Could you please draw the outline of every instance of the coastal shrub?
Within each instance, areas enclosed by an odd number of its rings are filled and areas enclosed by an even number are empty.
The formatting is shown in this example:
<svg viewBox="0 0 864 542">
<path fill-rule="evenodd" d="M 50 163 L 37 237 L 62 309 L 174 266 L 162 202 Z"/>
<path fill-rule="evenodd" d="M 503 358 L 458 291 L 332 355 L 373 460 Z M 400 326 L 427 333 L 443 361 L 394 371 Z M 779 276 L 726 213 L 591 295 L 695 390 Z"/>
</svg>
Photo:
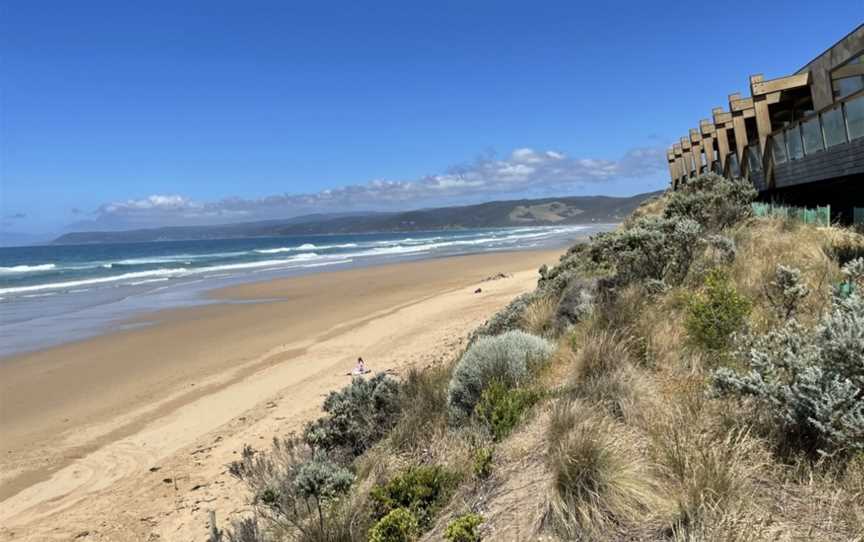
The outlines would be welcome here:
<svg viewBox="0 0 864 542">
<path fill-rule="evenodd" d="M 229 464 L 229 473 L 244 482 L 251 491 L 256 515 L 266 518 L 277 527 L 288 532 L 298 533 L 309 539 L 325 540 L 330 538 L 331 525 L 328 506 L 347 492 L 353 482 L 353 475 L 350 471 L 330 461 L 323 452 L 311 453 L 298 438 L 291 437 L 284 439 L 275 439 L 270 453 L 258 452 L 245 445 L 240 459 Z M 252 527 L 247 525 L 240 530 L 247 534 Z"/>
<path fill-rule="evenodd" d="M 771 281 L 766 289 L 766 295 L 771 305 L 779 317 L 783 319 L 788 319 L 794 316 L 802 301 L 809 295 L 810 291 L 802 279 L 800 270 L 780 264 L 775 270 L 775 279 Z"/>
<path fill-rule="evenodd" d="M 705 242 L 714 261 L 720 265 L 729 265 L 733 263 L 737 255 L 737 247 L 735 241 L 731 238 L 717 234 L 712 234 L 705 237 Z"/>
<path fill-rule="evenodd" d="M 381 519 L 397 509 L 405 509 L 411 513 L 422 530 L 428 528 L 438 510 L 445 502 L 459 481 L 459 476 L 443 467 L 436 465 L 424 465 L 411 467 L 384 484 L 377 485 L 371 489 L 370 496 L 372 503 L 373 517 Z"/>
<path fill-rule="evenodd" d="M 521 420 L 525 412 L 533 406 L 540 398 L 540 394 L 537 390 L 522 388 L 511 388 L 500 382 L 494 381 L 482 391 L 479 401 L 475 408 L 475 417 L 483 427 L 489 431 L 494 441 L 498 442 L 507 436 Z"/>
<path fill-rule="evenodd" d="M 708 275 L 701 291 L 692 296 L 688 305 L 688 316 L 686 322 L 686 328 L 691 342 L 708 351 L 724 351 L 730 346 L 734 334 L 742 330 L 746 323 L 746 319 L 751 309 L 751 304 L 746 298 L 737 292 L 725 273 L 719 269 L 714 269 Z"/>
<path fill-rule="evenodd" d="M 598 285 L 598 281 L 594 279 L 574 278 L 563 291 L 554 315 L 556 333 L 563 333 L 569 327 L 588 318 L 593 313 Z"/>
<path fill-rule="evenodd" d="M 537 291 L 522 294 L 513 299 L 505 308 L 499 311 L 491 318 L 481 326 L 473 332 L 469 342 L 472 344 L 481 337 L 486 336 L 494 336 L 502 334 L 509 331 L 519 329 L 523 322 L 524 314 L 527 309 L 534 301 L 540 297 Z"/>
<path fill-rule="evenodd" d="M 832 307 L 813 330 L 806 330 L 794 320 L 788 321 L 784 326 L 765 335 L 752 338 L 751 346 L 741 355 L 749 372 L 740 373 L 728 368 L 720 368 L 713 373 L 713 387 L 719 394 L 752 398 L 756 415 L 767 418 L 766 422 L 776 429 L 779 449 L 784 452 L 800 450 L 813 456 L 821 454 L 848 455 L 864 451 L 864 301 L 856 293 L 845 299 L 835 299 Z"/>
<path fill-rule="evenodd" d="M 646 524 L 656 515 L 668 509 L 662 490 L 638 455 L 638 449 L 629 441 L 627 432 L 613 421 L 576 403 L 562 402 L 553 409 L 547 436 L 548 448 L 546 460 L 552 474 L 552 493 L 545 519 L 546 524 L 564 538 L 570 540 L 603 540 L 611 528 Z"/>
<path fill-rule="evenodd" d="M 483 392 L 492 382 L 497 382 L 507 387 L 515 387 L 524 382 L 530 372 L 547 361 L 554 350 L 554 345 L 549 341 L 521 331 L 511 331 L 495 337 L 482 337 L 472 344 L 459 360 L 453 372 L 448 389 L 448 402 L 451 421 L 458 423 L 464 421 L 471 415 Z"/>
<path fill-rule="evenodd" d="M 666 218 L 677 217 L 695 220 L 707 231 L 716 231 L 728 227 L 752 215 L 751 203 L 757 195 L 756 191 L 750 183 L 742 179 L 731 180 L 713 173 L 706 173 L 686 181 L 676 190 L 669 195 L 665 211 Z"/>
<path fill-rule="evenodd" d="M 411 512 L 405 508 L 397 508 L 392 510 L 378 521 L 370 530 L 368 538 L 369 542 L 411 542 L 417 539 L 420 533 L 420 529 L 416 518 Z"/>
<path fill-rule="evenodd" d="M 338 391 L 331 392 L 324 401 L 323 409 L 327 415 L 307 425 L 304 430 L 304 439 L 312 448 L 344 455 L 349 458 L 358 456 L 370 446 L 385 436 L 387 432 L 397 421 L 400 409 L 399 394 L 399 385 L 395 380 L 383 374 L 379 374 L 371 378 L 354 378 L 349 385 Z"/>
<path fill-rule="evenodd" d="M 482 516 L 473 513 L 469 513 L 458 517 L 448 524 L 444 534 L 444 539 L 449 542 L 480 542 L 481 538 L 479 531 L 479 527 L 483 521 Z"/>
<path fill-rule="evenodd" d="M 686 275 L 694 256 L 701 230 L 699 223 L 691 219 L 677 217 L 665 218 L 649 217 L 635 221 L 630 228 L 599 234 L 593 238 L 590 249 L 592 256 L 596 261 L 607 262 L 614 266 L 617 278 L 621 283 L 644 282 L 651 279 L 673 285 L 680 283 Z"/>
<path fill-rule="evenodd" d="M 472 471 L 475 477 L 480 480 L 488 478 L 492 473 L 494 453 L 494 448 L 490 446 L 483 446 L 475 449 L 473 454 Z"/>
</svg>

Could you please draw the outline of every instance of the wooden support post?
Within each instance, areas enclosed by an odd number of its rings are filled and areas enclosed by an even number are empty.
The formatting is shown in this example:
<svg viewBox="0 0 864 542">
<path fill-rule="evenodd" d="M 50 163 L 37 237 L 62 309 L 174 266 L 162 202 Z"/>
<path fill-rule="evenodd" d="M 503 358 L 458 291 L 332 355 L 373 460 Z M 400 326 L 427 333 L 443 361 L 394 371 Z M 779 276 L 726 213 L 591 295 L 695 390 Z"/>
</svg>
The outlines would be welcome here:
<svg viewBox="0 0 864 542">
<path fill-rule="evenodd" d="M 667 151 L 667 160 L 670 176 L 670 181 L 672 185 L 673 189 L 676 188 L 677 175 L 675 159 L 674 152 L 671 147 Z"/>
<path fill-rule="evenodd" d="M 700 131 L 703 143 L 703 149 L 705 153 L 707 166 L 709 171 L 713 171 L 712 168 L 714 160 L 714 153 L 715 145 L 714 141 L 715 129 L 714 125 L 707 119 L 702 119 L 700 122 Z"/>
<path fill-rule="evenodd" d="M 691 152 L 691 146 L 689 138 L 683 137 L 679 139 L 682 150 L 682 157 L 684 161 L 685 165 L 685 175 L 689 177 L 689 176 L 693 176 L 694 167 L 694 163 L 693 158 Z"/>
<path fill-rule="evenodd" d="M 731 113 L 726 112 L 721 108 L 715 108 L 711 111 L 714 122 L 716 139 L 721 171 L 725 171 L 727 155 L 730 153 L 730 147 L 728 137 L 728 131 L 731 127 Z"/>
<path fill-rule="evenodd" d="M 689 129 L 689 137 L 691 144 L 691 154 L 694 159 L 695 169 L 695 173 L 697 176 L 701 173 L 701 169 L 703 164 L 702 155 L 702 140 L 698 130 L 696 129 Z"/>
<path fill-rule="evenodd" d="M 682 150 L 680 143 L 677 143 L 672 146 L 674 155 L 675 165 L 676 163 L 677 180 L 680 182 L 685 176 L 685 169 L 683 157 Z"/>
<path fill-rule="evenodd" d="M 758 96 L 753 93 L 753 102 L 759 141 L 759 146 L 760 152 L 764 152 L 768 135 L 771 133 L 771 123 L 768 102 L 765 95 Z M 764 81 L 764 76 L 760 74 L 750 76 L 751 95 L 754 84 Z"/>
<path fill-rule="evenodd" d="M 746 128 L 745 119 L 755 116 L 752 98 L 742 98 L 738 92 L 729 96 L 729 105 L 732 116 L 733 130 L 736 143 L 737 155 L 739 163 L 743 163 L 743 156 L 744 150 L 749 144 Z"/>
</svg>

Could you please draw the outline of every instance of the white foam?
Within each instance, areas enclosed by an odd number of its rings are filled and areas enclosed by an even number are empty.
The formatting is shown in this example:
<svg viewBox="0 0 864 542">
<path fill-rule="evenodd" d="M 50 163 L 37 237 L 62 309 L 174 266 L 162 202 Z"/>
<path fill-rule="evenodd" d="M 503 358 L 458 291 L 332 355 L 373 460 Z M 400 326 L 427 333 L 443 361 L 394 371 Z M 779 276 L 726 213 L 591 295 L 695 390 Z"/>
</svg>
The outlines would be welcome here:
<svg viewBox="0 0 864 542">
<path fill-rule="evenodd" d="M 355 248 L 359 245 L 355 243 L 351 243 L 328 245 L 317 245 L 308 243 L 295 247 L 281 247 L 269 249 L 256 249 L 255 252 L 262 254 L 274 254 L 298 251 L 317 250 L 323 250 L 343 248 Z"/>
<path fill-rule="evenodd" d="M 41 272 L 53 270 L 56 268 L 55 264 L 49 264 L 27 265 L 19 265 L 7 267 L 0 267 L 0 273 L 6 273 L 11 274 L 22 273 Z"/>
<path fill-rule="evenodd" d="M 145 284 L 163 282 L 171 279 L 168 277 L 162 277 L 160 278 L 155 278 L 136 281 L 128 283 L 128 285 L 133 286 L 141 285 Z"/>
<path fill-rule="evenodd" d="M 0 289 L 0 294 L 19 293 L 72 288 L 80 286 L 84 286 L 107 283 L 125 280 L 158 276 L 176 276 L 186 272 L 186 268 L 177 268 L 175 269 L 159 269 L 146 271 L 127 273 L 115 276 L 86 279 L 34 285 Z"/>
</svg>

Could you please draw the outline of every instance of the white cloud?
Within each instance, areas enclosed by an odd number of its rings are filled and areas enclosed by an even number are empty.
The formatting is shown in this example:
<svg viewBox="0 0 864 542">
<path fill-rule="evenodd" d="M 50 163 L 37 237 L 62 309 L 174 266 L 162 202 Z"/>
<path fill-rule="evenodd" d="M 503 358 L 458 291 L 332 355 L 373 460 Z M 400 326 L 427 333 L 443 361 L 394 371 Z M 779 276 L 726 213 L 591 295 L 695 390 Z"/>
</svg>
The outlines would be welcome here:
<svg viewBox="0 0 864 542">
<path fill-rule="evenodd" d="M 618 160 L 584 158 L 575 159 L 555 150 L 538 151 L 530 148 L 517 148 L 504 160 L 489 155 L 478 158 L 471 162 L 454 166 L 442 173 L 406 181 L 376 179 L 365 183 L 332 188 L 309 194 L 282 194 L 253 199 L 232 197 L 210 202 L 196 201 L 180 195 L 151 195 L 145 198 L 106 203 L 95 211 L 95 218 L 86 227 L 111 228 L 150 227 L 164 225 L 206 224 L 296 216 L 303 213 L 354 210 L 378 210 L 420 207 L 441 204 L 450 204 L 524 194 L 568 194 L 587 183 L 602 183 L 650 176 L 665 168 L 665 156 L 663 148 L 638 148 L 630 150 Z"/>
</svg>

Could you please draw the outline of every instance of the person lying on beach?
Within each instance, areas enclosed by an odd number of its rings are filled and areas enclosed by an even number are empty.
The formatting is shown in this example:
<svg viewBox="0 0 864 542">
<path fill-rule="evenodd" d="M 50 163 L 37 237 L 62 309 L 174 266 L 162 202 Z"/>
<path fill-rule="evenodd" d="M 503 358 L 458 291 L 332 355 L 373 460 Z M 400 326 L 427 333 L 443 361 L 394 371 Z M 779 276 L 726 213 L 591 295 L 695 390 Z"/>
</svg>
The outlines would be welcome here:
<svg viewBox="0 0 864 542">
<path fill-rule="evenodd" d="M 371 370 L 367 368 L 364 361 L 362 357 L 358 357 L 357 364 L 353 370 L 348 374 L 353 375 L 362 375 L 371 372 Z"/>
</svg>

